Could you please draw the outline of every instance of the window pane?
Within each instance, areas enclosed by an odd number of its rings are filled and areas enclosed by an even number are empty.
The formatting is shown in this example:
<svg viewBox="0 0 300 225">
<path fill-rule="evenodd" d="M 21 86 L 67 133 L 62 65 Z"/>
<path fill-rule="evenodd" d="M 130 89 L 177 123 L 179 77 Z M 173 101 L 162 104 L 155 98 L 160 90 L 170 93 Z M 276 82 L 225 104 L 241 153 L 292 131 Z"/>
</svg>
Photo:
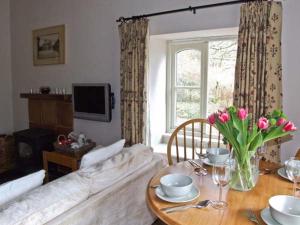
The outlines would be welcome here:
<svg viewBox="0 0 300 225">
<path fill-rule="evenodd" d="M 225 40 L 221 41 L 209 41 L 209 51 L 208 74 L 208 100 L 207 113 L 210 114 L 218 110 L 218 109 L 227 107 L 233 104 L 233 98 L 234 76 L 236 59 L 237 47 L 237 40 Z"/>
<path fill-rule="evenodd" d="M 184 50 L 177 53 L 176 56 L 176 85 L 179 86 L 200 86 L 201 70 L 201 53 L 199 50 L 187 49 L 189 50 Z"/>
<path fill-rule="evenodd" d="M 200 116 L 200 89 L 187 89 L 181 88 L 176 90 L 176 101 L 175 110 L 176 108 L 175 120 L 176 126 L 190 119 L 195 118 L 199 118 Z"/>
</svg>

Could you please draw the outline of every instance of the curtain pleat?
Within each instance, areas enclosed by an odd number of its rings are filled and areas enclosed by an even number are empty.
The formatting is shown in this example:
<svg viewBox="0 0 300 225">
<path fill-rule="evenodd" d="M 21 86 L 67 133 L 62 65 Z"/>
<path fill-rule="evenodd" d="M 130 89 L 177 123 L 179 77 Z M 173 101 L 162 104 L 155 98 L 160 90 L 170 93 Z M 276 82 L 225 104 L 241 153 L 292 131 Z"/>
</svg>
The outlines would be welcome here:
<svg viewBox="0 0 300 225">
<path fill-rule="evenodd" d="M 148 28 L 148 19 L 140 19 L 138 20 L 130 21 L 119 25 L 119 30 L 121 46 L 121 59 L 120 66 L 121 88 L 121 122 L 122 136 L 126 141 L 126 145 L 129 146 L 139 143 L 146 143 L 146 139 L 147 101 L 147 78 L 148 56 L 148 41 L 149 37 Z"/>
<path fill-rule="evenodd" d="M 252 121 L 256 121 L 261 116 L 270 113 L 275 109 L 282 109 L 282 95 L 281 44 L 282 10 L 282 3 L 273 1 L 260 1 L 256 2 L 246 3 L 241 5 L 237 60 L 235 76 L 234 106 L 247 108 L 252 117 Z M 273 162 L 280 162 L 280 148 L 277 142 L 267 143 L 267 152 L 265 156 L 266 159 Z"/>
</svg>

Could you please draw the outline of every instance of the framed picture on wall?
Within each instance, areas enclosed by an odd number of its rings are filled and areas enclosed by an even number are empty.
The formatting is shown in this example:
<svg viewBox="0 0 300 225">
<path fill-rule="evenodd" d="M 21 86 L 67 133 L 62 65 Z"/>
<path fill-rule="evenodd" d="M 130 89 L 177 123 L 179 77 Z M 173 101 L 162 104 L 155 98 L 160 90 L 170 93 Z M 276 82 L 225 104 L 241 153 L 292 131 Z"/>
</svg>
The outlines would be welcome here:
<svg viewBox="0 0 300 225">
<path fill-rule="evenodd" d="M 65 25 L 61 25 L 57 26 L 49 27 L 41 29 L 33 30 L 32 34 L 33 36 L 33 64 L 36 66 L 40 65 L 63 64 L 65 63 Z"/>
</svg>

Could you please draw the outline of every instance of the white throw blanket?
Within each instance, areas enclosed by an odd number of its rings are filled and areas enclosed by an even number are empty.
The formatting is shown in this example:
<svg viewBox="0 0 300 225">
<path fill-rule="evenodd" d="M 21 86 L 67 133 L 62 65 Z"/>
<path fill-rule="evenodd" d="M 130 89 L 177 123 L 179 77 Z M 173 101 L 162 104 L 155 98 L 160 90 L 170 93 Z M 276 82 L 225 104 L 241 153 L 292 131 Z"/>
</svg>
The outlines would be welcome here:
<svg viewBox="0 0 300 225">
<path fill-rule="evenodd" d="M 118 154 L 103 162 L 91 167 L 82 169 L 77 172 L 83 177 L 90 180 L 90 195 L 96 194 L 108 187 L 114 184 L 138 170 L 151 162 L 153 155 L 152 149 L 145 146 L 141 144 L 137 144 L 129 148 L 124 148 L 121 153 Z"/>
<path fill-rule="evenodd" d="M 23 196 L 15 201 L 5 205 L 0 210 L 0 225 L 29 225 L 44 224 L 64 212 L 80 203 L 88 198 L 89 185 L 87 181 L 74 172 L 38 188 Z"/>
<path fill-rule="evenodd" d="M 153 175 L 163 166 L 163 162 L 160 156 L 153 154 L 151 149 L 143 145 L 136 145 L 129 148 L 125 148 L 121 153 L 109 159 L 104 162 L 89 168 L 72 173 L 38 188 L 32 191 L 18 199 L 0 208 L 0 225 L 32 225 L 49 224 L 82 225 L 143 225 L 152 224 L 155 218 L 147 207 L 145 196 L 147 184 Z"/>
<path fill-rule="evenodd" d="M 146 192 L 148 183 L 154 174 L 156 174 L 164 165 L 160 155 L 155 154 L 151 162 L 147 164 L 143 167 L 110 187 L 109 187 L 97 194 L 92 196 L 87 200 L 51 221 L 46 225 L 150 225 L 154 222 L 156 218 L 148 207 L 146 201 Z"/>
</svg>

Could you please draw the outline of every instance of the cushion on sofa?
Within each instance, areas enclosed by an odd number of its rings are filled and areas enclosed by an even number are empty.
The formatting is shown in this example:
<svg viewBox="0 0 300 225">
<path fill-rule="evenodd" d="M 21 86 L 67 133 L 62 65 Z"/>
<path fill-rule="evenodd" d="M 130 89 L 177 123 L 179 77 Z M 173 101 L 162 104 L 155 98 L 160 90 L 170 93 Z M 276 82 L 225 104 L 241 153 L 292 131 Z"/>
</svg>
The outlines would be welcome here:
<svg viewBox="0 0 300 225">
<path fill-rule="evenodd" d="M 88 198 L 89 183 L 88 180 L 83 178 L 76 173 L 71 173 L 36 189 L 22 196 L 14 202 L 11 202 L 0 207 L 0 224 L 4 224 L 8 225 L 12 224 L 17 225 L 26 224 L 44 224 Z"/>
<path fill-rule="evenodd" d="M 31 174 L 15 180 L 0 185 L 0 206 L 20 196 L 25 193 L 30 191 L 39 186 L 42 185 L 45 175 L 45 170 L 41 170 L 39 171 Z"/>
<path fill-rule="evenodd" d="M 101 163 L 96 164 L 92 167 L 84 168 L 78 171 L 79 174 L 84 177 L 90 179 L 91 186 L 90 189 L 90 195 L 96 194 L 101 191 L 133 173 L 141 168 L 145 165 L 152 161 L 153 155 L 152 149 L 141 144 L 137 144 L 129 148 L 125 148 L 118 154 Z"/>
<path fill-rule="evenodd" d="M 89 167 L 97 163 L 102 162 L 111 157 L 119 153 L 123 148 L 125 143 L 125 139 L 123 139 L 111 145 L 104 147 L 97 148 L 84 155 L 81 161 L 80 169 Z"/>
</svg>

